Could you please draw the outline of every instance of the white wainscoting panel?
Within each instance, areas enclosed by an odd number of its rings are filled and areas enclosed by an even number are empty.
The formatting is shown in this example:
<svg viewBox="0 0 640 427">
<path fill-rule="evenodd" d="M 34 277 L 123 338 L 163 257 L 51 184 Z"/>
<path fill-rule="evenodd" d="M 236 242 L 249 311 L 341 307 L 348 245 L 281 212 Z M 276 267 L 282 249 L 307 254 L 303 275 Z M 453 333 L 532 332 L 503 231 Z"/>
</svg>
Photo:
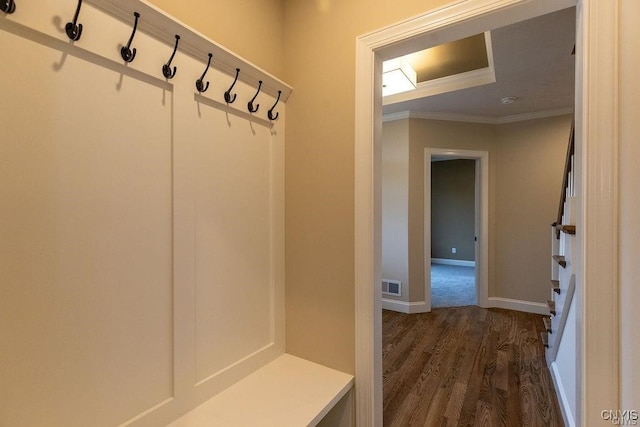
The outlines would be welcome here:
<svg viewBox="0 0 640 427">
<path fill-rule="evenodd" d="M 251 78 L 263 76 L 272 86 L 255 97 L 260 111 L 250 115 L 246 105 L 258 89 L 245 76 L 235 85 L 236 103 L 225 105 L 223 95 L 234 79 L 224 70 L 212 66 L 204 80 L 211 82 L 208 91 L 198 95 L 194 84 L 205 68 L 207 57 L 194 48 L 175 54 L 176 78 L 164 79 L 161 69 L 174 48 L 139 29 L 133 42 L 138 54 L 132 63 L 124 64 L 119 49 L 130 37 L 134 18 L 123 20 L 85 1 L 78 20 L 84 27 L 81 39 L 70 43 L 63 28 L 72 18 L 77 3 L 36 1 L 19 3 L 15 13 L 0 16 L 0 59 L 3 69 L 0 93 L 0 265 L 0 426 L 164 426 L 284 353 L 284 103 L 277 105 L 278 121 L 268 121 L 267 112 L 275 102 L 274 89 L 289 93 L 292 89 L 240 58 Z M 172 20 L 144 2 L 113 2 L 113 6 L 144 7 L 146 25 Z M 171 28 L 184 31 L 198 48 L 214 50 L 214 43 L 176 22 Z M 225 59 L 233 61 L 233 54 L 225 50 Z"/>
<path fill-rule="evenodd" d="M 0 213 L 0 278 L 0 341 L 2 345 L 0 360 L 0 425 L 117 425 L 173 397 L 172 150 L 171 118 L 172 92 L 162 81 L 143 81 L 123 75 L 68 51 L 61 51 L 0 30 L 3 79 L 0 114 L 4 118 L 0 135 L 0 191 L 2 202 Z"/>
<path fill-rule="evenodd" d="M 273 343 L 273 299 L 271 235 L 272 214 L 270 201 L 272 192 L 270 128 L 254 124 L 243 118 L 232 116 L 207 105 L 200 105 L 201 115 L 195 135 L 196 233 L 196 338 L 197 380 L 202 381 Z"/>
</svg>

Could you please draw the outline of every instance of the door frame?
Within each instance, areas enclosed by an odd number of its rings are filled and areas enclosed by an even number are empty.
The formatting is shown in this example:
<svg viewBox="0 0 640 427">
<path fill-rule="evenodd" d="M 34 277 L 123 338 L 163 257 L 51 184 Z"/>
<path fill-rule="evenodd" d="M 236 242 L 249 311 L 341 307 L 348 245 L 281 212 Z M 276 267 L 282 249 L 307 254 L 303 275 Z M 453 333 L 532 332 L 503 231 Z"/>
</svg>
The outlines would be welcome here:
<svg viewBox="0 0 640 427">
<path fill-rule="evenodd" d="M 356 38 L 354 200 L 354 236 L 356 416 L 357 426 L 382 426 L 382 372 L 381 301 L 378 284 L 381 278 L 381 193 L 382 61 L 433 45 L 577 5 L 576 66 L 576 159 L 577 191 L 580 198 L 577 221 L 579 257 L 576 264 L 578 286 L 576 296 L 578 353 L 576 357 L 578 403 L 575 416 L 577 425 L 598 424 L 601 408 L 620 408 L 620 374 L 618 245 L 619 221 L 618 213 L 619 129 L 618 103 L 619 73 L 618 1 L 580 0 L 468 0 L 455 2 L 416 17 Z"/>
<path fill-rule="evenodd" d="M 488 308 L 488 249 L 489 233 L 488 229 L 489 205 L 489 151 L 435 148 L 427 147 L 424 152 L 424 271 L 425 295 L 424 299 L 427 310 L 431 311 L 431 205 L 432 201 L 431 182 L 431 163 L 434 156 L 450 159 L 466 159 L 475 160 L 475 179 L 474 183 L 475 191 L 474 221 L 477 240 L 475 244 L 475 281 L 477 305 L 484 308 Z"/>
</svg>

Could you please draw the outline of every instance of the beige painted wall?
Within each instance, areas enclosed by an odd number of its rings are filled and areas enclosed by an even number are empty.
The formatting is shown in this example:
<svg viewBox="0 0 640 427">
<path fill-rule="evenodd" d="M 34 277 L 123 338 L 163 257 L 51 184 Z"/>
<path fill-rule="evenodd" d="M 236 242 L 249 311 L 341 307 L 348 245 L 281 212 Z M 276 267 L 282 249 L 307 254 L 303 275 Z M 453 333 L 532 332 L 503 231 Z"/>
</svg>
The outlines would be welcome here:
<svg viewBox="0 0 640 427">
<path fill-rule="evenodd" d="M 548 282 L 551 276 L 550 225 L 556 219 L 571 121 L 571 115 L 546 119 L 526 121 L 498 126 L 500 148 L 497 152 L 496 197 L 496 220 L 495 285 L 492 296 L 538 302 L 543 302 L 549 297 Z"/>
<path fill-rule="evenodd" d="M 489 295 L 493 295 L 491 285 L 494 281 L 494 274 L 495 268 L 493 264 L 495 244 L 495 165 L 497 145 L 497 133 L 494 125 L 428 120 L 410 119 L 410 178 L 409 201 L 409 257 L 410 283 L 421 284 L 411 288 L 410 293 L 410 301 L 422 301 L 424 297 L 424 219 L 424 149 L 428 147 L 433 148 L 446 148 L 485 151 L 489 152 L 489 283 Z"/>
<path fill-rule="evenodd" d="M 382 131 L 382 252 L 382 278 L 392 280 L 400 280 L 402 284 L 401 296 L 383 295 L 387 298 L 408 301 L 408 291 L 409 287 L 408 278 L 408 212 L 409 164 L 409 135 L 408 120 L 390 122 L 384 125 Z"/>
<path fill-rule="evenodd" d="M 408 0 L 401 2 L 389 2 L 381 0 L 319 0 L 311 1 L 285 0 L 284 80 L 295 88 L 287 106 L 286 180 L 286 282 L 287 350 L 294 354 L 352 374 L 355 369 L 354 204 L 355 40 L 357 36 L 446 4 L 449 0 Z"/>
<path fill-rule="evenodd" d="M 211 0 L 207 1 L 191 0 L 174 1 L 170 0 L 148 0 L 154 5 L 170 14 L 201 33 L 277 77 L 282 78 L 284 65 L 283 58 L 283 0 Z"/>
<path fill-rule="evenodd" d="M 640 368 L 638 364 L 640 357 L 640 343 L 637 325 L 640 325 L 640 312 L 637 307 L 640 296 L 640 287 L 637 282 L 640 275 L 640 263 L 637 262 L 640 251 L 640 222 L 637 217 L 640 210 L 640 193 L 637 186 L 640 181 L 640 169 L 637 162 L 640 157 L 640 146 L 637 139 L 640 134 L 640 122 L 638 118 L 638 105 L 637 100 L 640 95 L 640 85 L 636 79 L 640 71 L 640 57 L 636 54 L 640 49 L 640 29 L 637 24 L 637 18 L 640 14 L 640 3 L 634 0 L 620 1 L 621 34 L 620 69 L 621 86 L 620 113 L 620 215 L 621 227 L 620 238 L 621 334 L 621 405 L 622 409 L 640 408 Z"/>
<path fill-rule="evenodd" d="M 421 284 L 409 288 L 409 301 L 421 301 L 424 297 L 424 243 L 423 239 L 424 189 L 424 147 L 489 151 L 489 296 L 537 302 L 543 302 L 548 296 L 547 283 L 550 277 L 550 255 L 549 228 L 555 217 L 562 178 L 562 174 L 571 120 L 571 115 L 500 125 L 494 125 L 410 119 L 409 259 L 409 284 Z"/>
</svg>

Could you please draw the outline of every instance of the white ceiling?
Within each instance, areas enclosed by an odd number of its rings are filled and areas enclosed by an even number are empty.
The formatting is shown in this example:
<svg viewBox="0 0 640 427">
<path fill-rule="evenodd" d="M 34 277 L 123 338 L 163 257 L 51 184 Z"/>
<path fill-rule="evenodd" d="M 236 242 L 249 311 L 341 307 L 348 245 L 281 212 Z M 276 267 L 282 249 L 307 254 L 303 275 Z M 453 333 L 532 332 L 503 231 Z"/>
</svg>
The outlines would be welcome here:
<svg viewBox="0 0 640 427">
<path fill-rule="evenodd" d="M 517 120 L 519 118 L 552 115 L 562 112 L 570 112 L 574 104 L 574 62 L 575 56 L 571 54 L 575 41 L 575 8 L 570 8 L 491 31 L 496 82 L 457 91 L 386 105 L 382 108 L 385 116 L 409 112 L 417 116 L 467 119 L 471 121 L 497 122 Z M 510 105 L 504 105 L 499 101 L 506 96 L 514 96 L 518 99 Z"/>
</svg>

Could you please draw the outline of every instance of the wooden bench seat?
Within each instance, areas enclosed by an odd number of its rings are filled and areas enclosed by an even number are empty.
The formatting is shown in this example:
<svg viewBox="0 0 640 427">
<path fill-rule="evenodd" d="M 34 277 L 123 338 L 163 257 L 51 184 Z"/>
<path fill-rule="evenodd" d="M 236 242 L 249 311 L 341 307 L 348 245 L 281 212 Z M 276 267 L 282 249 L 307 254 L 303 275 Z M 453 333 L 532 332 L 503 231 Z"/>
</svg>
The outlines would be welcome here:
<svg viewBox="0 0 640 427">
<path fill-rule="evenodd" d="M 308 361 L 288 354 L 284 354 L 170 424 L 170 427 L 203 427 L 207 426 L 242 427 L 278 427 L 315 426 L 353 386 L 354 382 L 353 376 Z"/>
</svg>

